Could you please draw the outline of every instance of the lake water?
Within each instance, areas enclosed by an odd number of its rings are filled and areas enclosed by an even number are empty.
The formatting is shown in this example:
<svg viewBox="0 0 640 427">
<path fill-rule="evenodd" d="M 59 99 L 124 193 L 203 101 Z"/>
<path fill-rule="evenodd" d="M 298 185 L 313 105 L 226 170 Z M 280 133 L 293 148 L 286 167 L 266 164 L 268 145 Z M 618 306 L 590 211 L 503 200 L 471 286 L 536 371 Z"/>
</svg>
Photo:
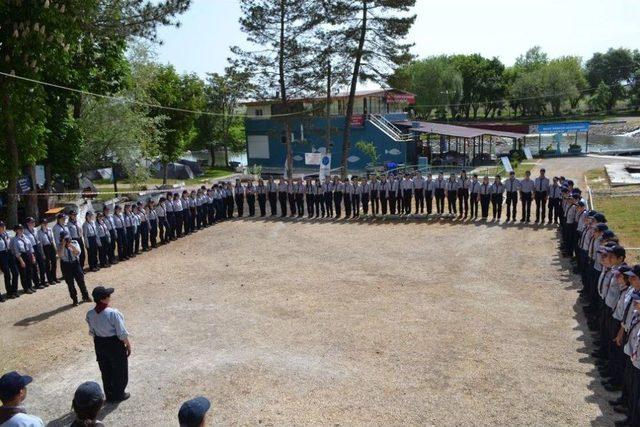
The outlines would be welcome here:
<svg viewBox="0 0 640 427">
<path fill-rule="evenodd" d="M 635 149 L 640 150 L 640 139 L 622 136 L 589 135 L 588 147 L 589 153 L 605 153 L 612 150 L 620 150 Z M 531 150 L 532 154 L 536 155 L 540 146 L 544 150 L 549 144 L 555 149 L 558 145 L 553 135 L 542 135 L 540 143 L 538 136 L 527 136 L 527 145 Z M 566 152 L 570 144 L 574 144 L 576 140 L 574 135 L 563 135 L 560 139 L 560 148 L 562 152 Z M 582 147 L 583 153 L 585 149 L 586 136 L 582 134 L 577 137 L 577 143 Z M 497 152 L 509 151 L 510 143 L 507 146 L 500 144 Z"/>
</svg>

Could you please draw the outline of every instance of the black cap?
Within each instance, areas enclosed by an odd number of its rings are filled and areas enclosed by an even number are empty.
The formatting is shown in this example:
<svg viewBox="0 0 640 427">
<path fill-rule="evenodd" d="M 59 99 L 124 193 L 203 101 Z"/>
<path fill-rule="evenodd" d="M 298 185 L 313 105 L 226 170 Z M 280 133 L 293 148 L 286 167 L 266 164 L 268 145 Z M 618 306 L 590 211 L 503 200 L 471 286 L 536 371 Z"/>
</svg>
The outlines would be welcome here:
<svg viewBox="0 0 640 427">
<path fill-rule="evenodd" d="M 605 231 L 609 228 L 608 227 L 606 224 L 602 223 L 598 223 L 595 228 L 600 231 Z"/>
<path fill-rule="evenodd" d="M 66 217 L 66 214 L 63 212 L 61 212 L 56 215 L 57 220 L 58 219 L 61 219 Z"/>
<path fill-rule="evenodd" d="M 93 289 L 92 294 L 93 299 L 97 303 L 101 301 L 103 299 L 109 296 L 113 293 L 114 293 L 114 288 L 106 288 L 103 286 L 98 286 Z"/>
<path fill-rule="evenodd" d="M 640 277 L 640 264 L 636 264 L 628 271 L 624 273 L 626 275 L 630 277 L 634 276 L 639 277 Z"/>
<path fill-rule="evenodd" d="M 77 215 L 77 214 L 76 210 L 71 210 L 69 213 L 69 215 Z"/>
<path fill-rule="evenodd" d="M 586 206 L 585 202 L 583 201 L 579 201 L 577 204 L 577 206 L 584 207 Z"/>
<path fill-rule="evenodd" d="M 581 199 L 581 195 L 576 193 L 572 193 L 572 198 L 575 200 L 579 200 Z"/>
<path fill-rule="evenodd" d="M 74 408 L 90 408 L 104 401 L 105 397 L 99 384 L 92 381 L 82 383 L 76 390 L 73 399 L 73 404 Z"/>
<path fill-rule="evenodd" d="M 6 225 L 4 221 L 0 221 L 0 227 L 6 227 Z"/>
<path fill-rule="evenodd" d="M 24 388 L 30 383 L 32 382 L 33 378 L 29 376 L 25 375 L 20 375 L 17 371 L 13 371 L 3 375 L 0 379 L 0 400 L 5 401 L 9 400 L 15 396 Z"/>
<path fill-rule="evenodd" d="M 601 213 L 596 213 L 594 216 L 594 218 L 597 222 L 602 223 L 606 223 L 607 221 L 605 216 Z"/>
<path fill-rule="evenodd" d="M 27 217 L 25 220 L 25 224 L 28 224 L 36 221 L 34 219 L 33 217 Z"/>
<path fill-rule="evenodd" d="M 610 239 L 614 237 L 615 237 L 615 233 L 611 229 L 607 229 L 603 231 L 602 238 L 606 239 Z"/>
<path fill-rule="evenodd" d="M 19 230 L 24 228 L 23 227 L 21 224 L 15 224 L 13 227 L 13 231 Z"/>
<path fill-rule="evenodd" d="M 594 210 L 590 210 L 587 215 L 589 217 L 593 218 L 598 212 Z"/>
<path fill-rule="evenodd" d="M 195 398 L 184 402 L 180 408 L 178 415 L 179 421 L 181 427 L 198 427 L 200 426 L 205 415 L 210 408 L 211 405 L 208 399 L 204 397 L 197 397 Z"/>
<path fill-rule="evenodd" d="M 616 256 L 617 257 L 625 257 L 626 255 L 626 250 L 620 245 L 616 245 L 608 249 L 608 252 Z"/>
<path fill-rule="evenodd" d="M 45 224 L 47 224 L 47 220 L 45 218 L 41 218 L 39 222 L 40 225 Z"/>
</svg>

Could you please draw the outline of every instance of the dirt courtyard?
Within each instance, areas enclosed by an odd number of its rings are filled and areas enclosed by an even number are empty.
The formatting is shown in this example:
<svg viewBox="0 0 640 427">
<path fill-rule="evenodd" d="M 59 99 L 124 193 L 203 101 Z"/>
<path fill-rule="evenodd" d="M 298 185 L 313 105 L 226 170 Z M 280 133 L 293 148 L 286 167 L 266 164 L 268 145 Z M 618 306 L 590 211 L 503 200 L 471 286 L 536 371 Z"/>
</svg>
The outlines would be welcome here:
<svg viewBox="0 0 640 427">
<path fill-rule="evenodd" d="M 198 394 L 211 399 L 213 425 L 604 425 L 614 420 L 605 401 L 612 396 L 600 389 L 579 315 L 573 278 L 557 255 L 555 228 L 431 221 L 352 223 L 305 220 L 244 220 L 224 222 L 130 261 L 88 276 L 89 288 L 102 283 L 116 288 L 112 304 L 124 313 L 134 348 L 130 361 L 130 400 L 104 409 L 103 418 L 109 426 L 176 426 L 179 403 Z M 0 368 L 27 372 L 35 378 L 25 403 L 29 410 L 54 426 L 70 421 L 69 409 L 74 388 L 83 381 L 101 378 L 83 317 L 91 305 L 72 308 L 64 283 L 0 305 Z"/>
</svg>

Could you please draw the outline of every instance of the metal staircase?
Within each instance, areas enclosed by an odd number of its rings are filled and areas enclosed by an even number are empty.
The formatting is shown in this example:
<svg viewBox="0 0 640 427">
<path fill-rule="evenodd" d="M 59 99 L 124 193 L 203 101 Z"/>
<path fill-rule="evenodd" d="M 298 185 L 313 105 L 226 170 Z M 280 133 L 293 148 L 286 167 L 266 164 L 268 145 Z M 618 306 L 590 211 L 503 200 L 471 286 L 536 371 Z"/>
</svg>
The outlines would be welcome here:
<svg viewBox="0 0 640 427">
<path fill-rule="evenodd" d="M 368 121 L 392 139 L 397 142 L 409 142 L 413 140 L 413 136 L 409 133 L 404 132 L 390 121 L 386 119 L 383 115 L 377 114 L 371 114 Z"/>
</svg>

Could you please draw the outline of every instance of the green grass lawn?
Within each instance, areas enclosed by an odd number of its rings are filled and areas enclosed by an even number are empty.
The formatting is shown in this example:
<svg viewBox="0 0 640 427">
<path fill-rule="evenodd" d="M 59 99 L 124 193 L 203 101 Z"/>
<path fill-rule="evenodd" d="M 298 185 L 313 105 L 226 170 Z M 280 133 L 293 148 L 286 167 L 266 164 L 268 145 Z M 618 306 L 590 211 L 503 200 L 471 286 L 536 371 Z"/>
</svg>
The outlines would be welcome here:
<svg viewBox="0 0 640 427">
<path fill-rule="evenodd" d="M 204 175 L 191 179 L 184 180 L 178 179 L 168 179 L 166 183 L 170 185 L 182 183 L 188 186 L 208 183 L 213 180 L 234 174 L 235 173 L 233 169 L 222 167 L 211 167 L 204 170 Z M 148 178 L 145 182 L 138 185 L 138 188 L 146 187 L 150 188 L 157 185 L 162 185 L 163 181 L 161 178 Z M 95 180 L 94 183 L 99 190 L 113 190 L 113 183 L 108 180 Z M 131 184 L 126 179 L 118 182 L 118 190 L 128 190 L 133 188 Z"/>
<path fill-rule="evenodd" d="M 640 196 L 596 196 L 594 202 L 596 210 L 602 212 L 606 215 L 609 227 L 618 235 L 623 246 L 630 248 L 640 248 L 640 208 Z M 628 262 L 636 263 L 640 262 L 640 250 L 630 250 L 628 253 Z"/>
</svg>

